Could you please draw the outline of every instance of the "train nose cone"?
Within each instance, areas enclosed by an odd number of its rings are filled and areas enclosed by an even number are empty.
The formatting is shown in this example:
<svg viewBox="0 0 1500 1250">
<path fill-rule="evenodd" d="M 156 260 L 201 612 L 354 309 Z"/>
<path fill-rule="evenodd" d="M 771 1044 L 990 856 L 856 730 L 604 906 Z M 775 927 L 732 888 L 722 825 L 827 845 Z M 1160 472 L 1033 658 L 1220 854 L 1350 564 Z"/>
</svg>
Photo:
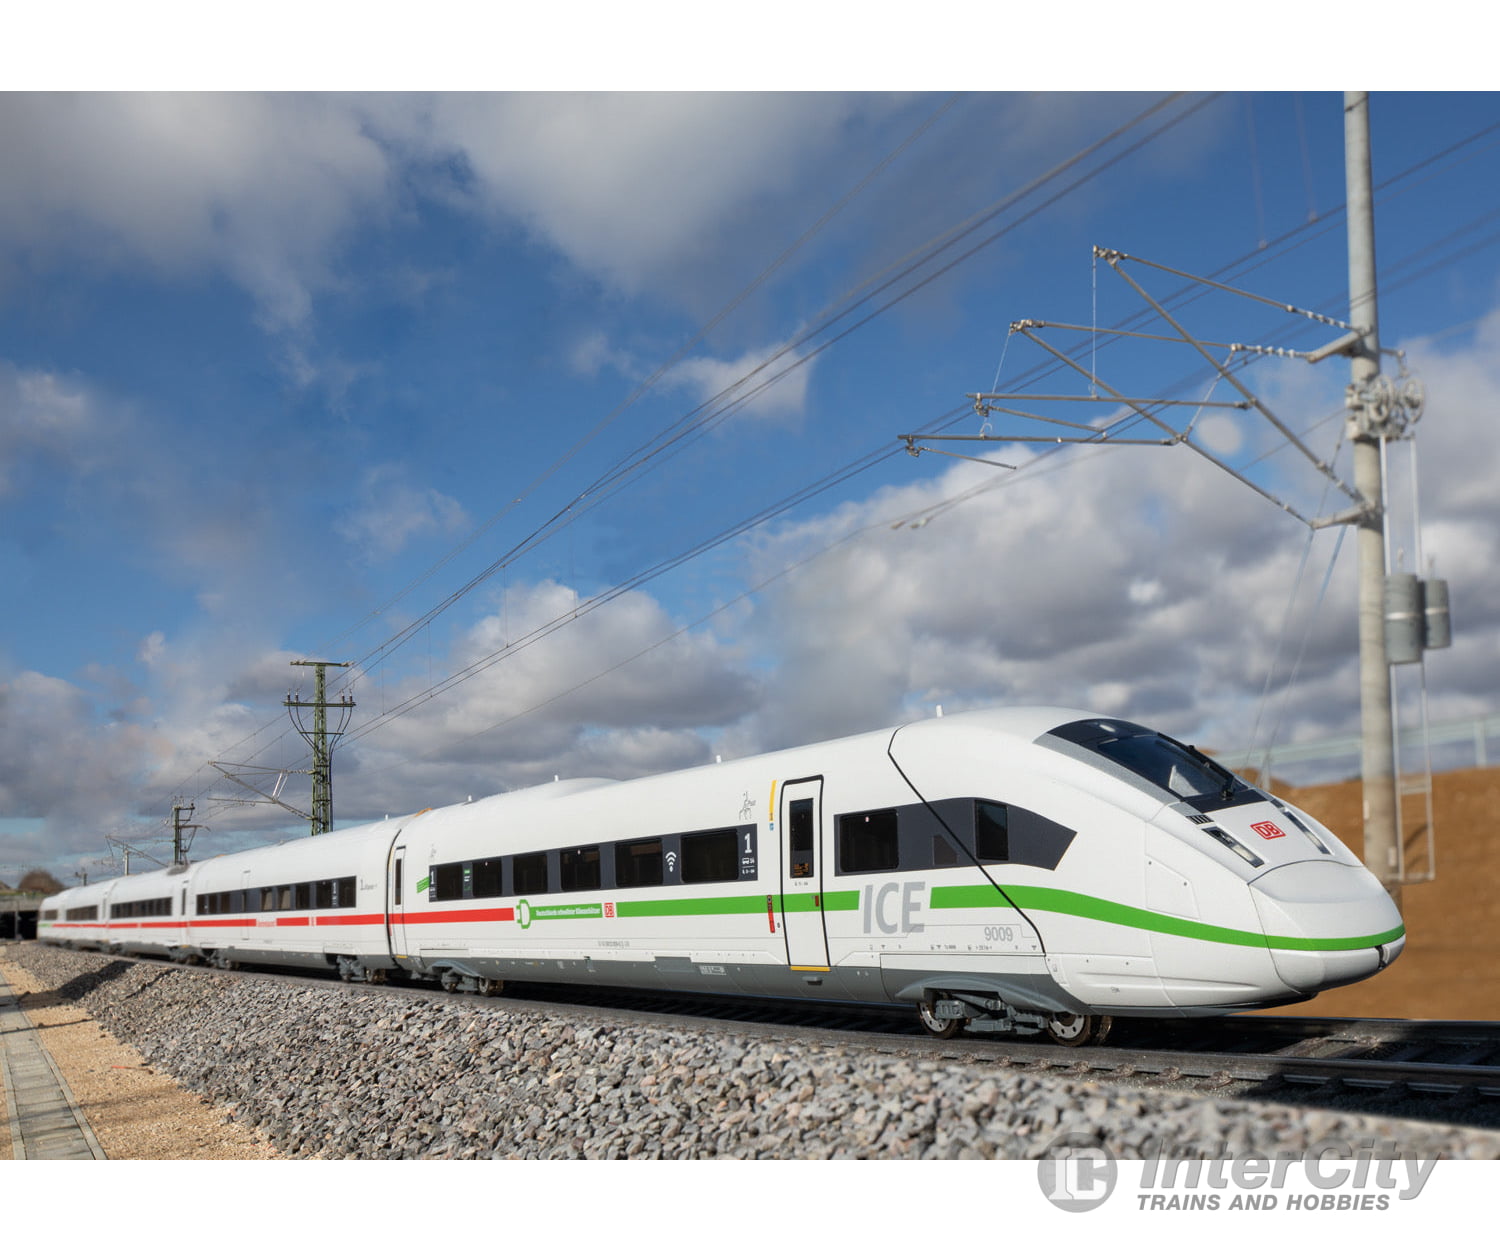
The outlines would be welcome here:
<svg viewBox="0 0 1500 1250">
<path fill-rule="evenodd" d="M 1275 868 L 1252 881 L 1249 887 L 1268 942 L 1276 972 L 1291 988 L 1303 993 L 1313 993 L 1366 978 L 1396 959 L 1404 945 L 1405 931 L 1400 915 L 1390 896 L 1366 868 L 1329 861 L 1306 861 Z"/>
</svg>

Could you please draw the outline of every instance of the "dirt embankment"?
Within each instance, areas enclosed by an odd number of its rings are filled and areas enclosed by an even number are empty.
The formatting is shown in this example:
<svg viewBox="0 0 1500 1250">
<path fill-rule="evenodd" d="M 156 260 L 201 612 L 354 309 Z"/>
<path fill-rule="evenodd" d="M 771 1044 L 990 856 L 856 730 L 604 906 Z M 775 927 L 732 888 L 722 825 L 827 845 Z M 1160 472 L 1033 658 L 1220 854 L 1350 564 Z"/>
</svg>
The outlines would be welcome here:
<svg viewBox="0 0 1500 1250">
<path fill-rule="evenodd" d="M 1494 1020 L 1500 1017 L 1500 815 L 1500 768 L 1460 770 L 1434 776 L 1434 880 L 1404 887 L 1401 907 L 1409 934 L 1405 951 L 1396 963 L 1369 980 L 1322 994 L 1308 1003 L 1276 1010 L 1285 1014 Z M 1358 855 L 1363 849 L 1361 784 L 1353 780 L 1329 786 L 1283 789 L 1278 792 L 1328 825 Z M 1420 830 L 1407 829 L 1408 864 L 1425 864 Z"/>
</svg>

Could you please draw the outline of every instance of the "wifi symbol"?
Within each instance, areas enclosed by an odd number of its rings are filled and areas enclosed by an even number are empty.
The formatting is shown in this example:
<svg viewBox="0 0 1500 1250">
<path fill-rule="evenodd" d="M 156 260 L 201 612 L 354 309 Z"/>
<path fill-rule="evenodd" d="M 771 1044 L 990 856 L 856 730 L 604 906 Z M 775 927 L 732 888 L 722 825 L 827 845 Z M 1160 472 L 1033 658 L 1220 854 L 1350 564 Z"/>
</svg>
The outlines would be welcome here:
<svg viewBox="0 0 1500 1250">
<path fill-rule="evenodd" d="M 665 856 L 666 867 L 669 873 L 674 873 L 676 868 L 676 863 L 678 856 L 675 851 L 668 851 Z"/>
</svg>

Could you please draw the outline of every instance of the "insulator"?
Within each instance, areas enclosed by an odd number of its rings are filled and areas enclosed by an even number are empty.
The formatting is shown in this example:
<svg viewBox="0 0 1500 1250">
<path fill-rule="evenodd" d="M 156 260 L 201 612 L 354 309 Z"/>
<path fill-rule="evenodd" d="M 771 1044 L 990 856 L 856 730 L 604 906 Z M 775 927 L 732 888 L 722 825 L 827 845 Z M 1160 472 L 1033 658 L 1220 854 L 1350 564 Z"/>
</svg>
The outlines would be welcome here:
<svg viewBox="0 0 1500 1250">
<path fill-rule="evenodd" d="M 1387 662 L 1392 665 L 1417 662 L 1421 659 L 1424 630 L 1424 616 L 1422 602 L 1422 584 L 1414 573 L 1396 573 L 1387 575 L 1384 588 L 1385 637 Z"/>
<path fill-rule="evenodd" d="M 1448 585 L 1445 579 L 1431 578 L 1424 581 L 1424 647 L 1428 649 L 1441 649 L 1451 645 L 1451 629 Z"/>
</svg>

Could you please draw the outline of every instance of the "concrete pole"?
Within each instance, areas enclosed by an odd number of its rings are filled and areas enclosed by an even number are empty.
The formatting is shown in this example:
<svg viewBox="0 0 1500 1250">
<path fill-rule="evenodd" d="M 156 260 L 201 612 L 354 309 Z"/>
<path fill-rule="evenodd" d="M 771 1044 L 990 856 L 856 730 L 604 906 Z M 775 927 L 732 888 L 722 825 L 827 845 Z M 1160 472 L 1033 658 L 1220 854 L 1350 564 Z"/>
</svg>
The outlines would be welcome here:
<svg viewBox="0 0 1500 1250">
<path fill-rule="evenodd" d="M 1364 861 L 1398 904 L 1401 900 L 1397 822 L 1397 789 L 1390 675 L 1385 642 L 1384 593 L 1386 558 L 1383 525 L 1384 490 L 1380 447 L 1390 413 L 1380 411 L 1371 397 L 1380 370 L 1368 92 L 1345 93 L 1345 123 L 1350 322 L 1362 335 L 1351 355 L 1350 411 L 1353 428 L 1354 484 L 1369 506 L 1358 524 L 1359 639 L 1364 835 Z"/>
</svg>

